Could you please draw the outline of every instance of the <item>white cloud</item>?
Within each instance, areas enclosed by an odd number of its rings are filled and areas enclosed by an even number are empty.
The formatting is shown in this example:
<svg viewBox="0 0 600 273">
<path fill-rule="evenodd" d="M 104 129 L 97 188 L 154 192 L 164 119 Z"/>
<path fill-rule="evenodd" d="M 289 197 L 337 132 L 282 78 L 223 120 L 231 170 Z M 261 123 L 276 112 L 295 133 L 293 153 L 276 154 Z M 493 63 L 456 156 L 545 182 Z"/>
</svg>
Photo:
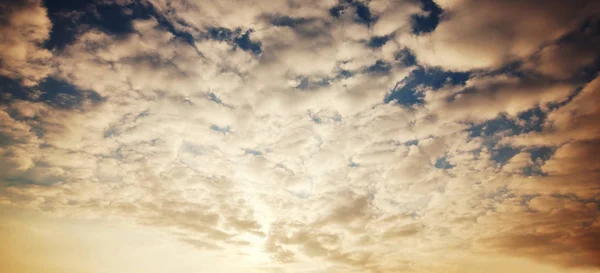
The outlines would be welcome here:
<svg viewBox="0 0 600 273">
<path fill-rule="evenodd" d="M 26 1 L 16 5 L 8 3 L 0 4 L 0 10 L 2 10 L 4 15 L 0 27 L 0 75 L 19 80 L 26 86 L 33 86 L 46 77 L 51 71 L 52 53 L 48 50 L 42 47 L 44 43 L 49 37 L 52 24 L 47 15 L 46 9 L 42 5 L 41 1 Z"/>
</svg>

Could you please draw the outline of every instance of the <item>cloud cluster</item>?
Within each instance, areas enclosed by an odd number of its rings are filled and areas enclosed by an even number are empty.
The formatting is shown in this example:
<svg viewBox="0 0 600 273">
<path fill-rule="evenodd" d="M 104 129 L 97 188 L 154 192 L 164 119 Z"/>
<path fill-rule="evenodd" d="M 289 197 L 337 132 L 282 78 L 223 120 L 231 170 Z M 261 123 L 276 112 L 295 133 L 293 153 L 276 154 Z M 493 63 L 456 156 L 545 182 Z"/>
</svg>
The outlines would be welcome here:
<svg viewBox="0 0 600 273">
<path fill-rule="evenodd" d="M 484 1 L 453 0 L 449 1 L 439 1 L 439 5 L 445 10 L 438 28 L 430 34 L 417 37 L 401 35 L 399 41 L 408 44 L 422 63 L 434 66 L 441 66 L 453 70 L 463 70 L 497 68 L 506 63 L 523 59 L 542 49 L 542 59 L 553 58 L 553 42 L 572 31 L 580 27 L 584 20 L 598 16 L 599 4 L 595 1 L 582 1 L 575 3 L 568 3 L 559 0 L 553 1 Z M 593 56 L 578 56 L 579 61 Z M 556 71 L 545 71 L 550 74 L 563 73 Z M 561 54 L 567 54 L 567 49 L 562 49 Z M 540 68 L 544 71 L 551 68 Z"/>
<path fill-rule="evenodd" d="M 267 268 L 280 272 L 466 272 L 458 261 L 484 255 L 492 257 L 516 256 L 561 266 L 598 268 L 600 180 L 598 105 L 600 78 L 593 68 L 599 58 L 593 47 L 598 41 L 597 1 L 570 3 L 559 1 L 336 1 L 150 1 L 98 1 L 91 3 L 97 13 L 110 7 L 132 18 L 129 32 L 114 34 L 92 25 L 81 29 L 73 41 L 52 53 L 42 47 L 52 25 L 39 2 L 1 4 L 7 15 L 1 22 L 1 75 L 18 80 L 38 96 L 4 95 L 0 110 L 0 206 L 39 210 L 53 215 L 131 223 L 155 229 L 205 252 L 220 252 L 234 263 L 241 255 L 254 262 L 247 267 Z M 440 16 L 438 25 L 421 30 L 417 19 Z M 54 81 L 65 84 L 30 86 Z M 443 13 L 432 12 L 432 4 Z M 141 17 L 142 10 L 154 12 Z"/>
<path fill-rule="evenodd" d="M 20 80 L 25 86 L 30 86 L 34 85 L 47 76 L 51 71 L 51 67 L 52 53 L 43 47 L 43 44 L 49 37 L 52 24 L 46 13 L 46 9 L 42 6 L 41 1 L 9 1 L 0 5 L 0 10 L 3 14 L 0 20 L 0 75 Z"/>
</svg>

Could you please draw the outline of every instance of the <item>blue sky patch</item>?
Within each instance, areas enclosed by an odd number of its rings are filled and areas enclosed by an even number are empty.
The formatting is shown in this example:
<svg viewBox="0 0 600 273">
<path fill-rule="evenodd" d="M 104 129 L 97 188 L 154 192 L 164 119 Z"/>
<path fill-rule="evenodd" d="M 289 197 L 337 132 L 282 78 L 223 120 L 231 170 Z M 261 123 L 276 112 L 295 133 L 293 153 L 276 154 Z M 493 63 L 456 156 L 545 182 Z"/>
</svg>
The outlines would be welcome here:
<svg viewBox="0 0 600 273">
<path fill-rule="evenodd" d="M 521 133 L 537 132 L 541 132 L 543 129 L 544 123 L 547 117 L 547 113 L 543 111 L 538 107 L 535 107 L 531 109 L 521 113 L 517 115 L 517 118 L 525 124 L 521 128 Z"/>
<path fill-rule="evenodd" d="M 43 92 L 39 99 L 39 100 L 55 107 L 69 109 L 78 107 L 85 100 L 89 100 L 95 103 L 101 102 L 105 99 L 95 92 L 90 90 L 81 90 L 63 80 L 51 77 L 49 77 L 39 84 L 39 89 Z"/>
<path fill-rule="evenodd" d="M 378 18 L 372 14 L 368 6 L 364 3 L 359 1 L 351 0 L 342 0 L 336 5 L 329 9 L 329 12 L 332 17 L 338 18 L 345 12 L 348 7 L 354 7 L 355 11 L 355 17 L 357 22 L 371 26 L 369 25 L 373 24 Z"/>
<path fill-rule="evenodd" d="M 252 149 L 246 149 L 244 150 L 246 154 L 254 156 L 260 156 L 263 154 L 260 151 Z"/>
<path fill-rule="evenodd" d="M 233 45 L 234 49 L 239 47 L 243 50 L 250 52 L 256 55 L 260 54 L 262 51 L 262 43 L 259 41 L 254 41 L 249 37 L 253 31 L 252 29 L 249 29 L 244 32 L 239 28 L 232 30 L 226 28 L 220 27 L 216 27 L 208 29 L 207 34 L 207 38 L 219 41 L 226 42 Z"/>
<path fill-rule="evenodd" d="M 170 32 L 177 37 L 182 39 L 194 47 L 194 37 L 190 34 L 176 29 L 161 13 L 156 11 L 152 5 L 146 3 L 132 2 L 131 4 L 121 5 L 107 2 L 103 3 L 88 0 L 76 1 L 69 1 L 47 0 L 43 2 L 48 10 L 48 15 L 53 24 L 51 34 L 49 39 L 44 46 L 49 49 L 61 49 L 75 40 L 80 31 L 89 28 L 95 28 L 111 35 L 120 36 L 129 34 L 134 32 L 133 23 L 134 20 L 143 20 L 154 18 L 158 21 L 159 26 Z"/>
<path fill-rule="evenodd" d="M 415 56 L 408 48 L 404 48 L 396 53 L 395 60 L 399 62 L 401 64 L 406 67 L 409 67 L 417 64 L 417 61 Z"/>
<path fill-rule="evenodd" d="M 415 145 L 416 147 L 419 143 L 419 140 L 410 140 L 408 141 L 407 141 L 403 144 L 406 146 L 410 146 Z"/>
<path fill-rule="evenodd" d="M 306 78 L 301 78 L 299 84 L 295 87 L 296 89 L 305 90 L 312 90 L 327 86 L 331 83 L 329 79 L 325 79 L 313 80 Z"/>
<path fill-rule="evenodd" d="M 217 97 L 214 93 L 210 92 L 209 95 L 208 94 L 210 100 L 218 104 L 222 104 L 222 100 Z"/>
<path fill-rule="evenodd" d="M 492 151 L 491 155 L 491 159 L 496 162 L 502 164 L 506 163 L 509 160 L 520 152 L 520 149 L 509 146 L 505 146 L 499 148 Z"/>
<path fill-rule="evenodd" d="M 434 165 L 435 168 L 442 169 L 450 169 L 454 167 L 454 165 L 453 165 L 447 161 L 447 156 L 441 157 L 443 158 L 438 159 Z"/>
<path fill-rule="evenodd" d="M 388 35 L 386 36 L 376 36 L 371 38 L 367 44 L 367 46 L 371 47 L 372 48 L 379 48 L 386 44 L 391 38 L 392 37 Z"/>
<path fill-rule="evenodd" d="M 385 100 L 386 103 L 393 101 L 401 105 L 406 106 L 411 106 L 424 103 L 424 94 L 413 89 L 411 89 L 405 86 L 398 89 L 394 88 L 389 96 Z"/>
<path fill-rule="evenodd" d="M 388 63 L 382 60 L 378 60 L 372 65 L 367 67 L 365 70 L 366 73 L 381 74 L 386 74 L 390 72 L 392 68 L 391 64 Z"/>
<path fill-rule="evenodd" d="M 424 103 L 423 94 L 417 90 L 421 86 L 425 86 L 430 87 L 435 90 L 440 88 L 447 84 L 454 85 L 464 84 L 468 79 L 471 73 L 465 72 L 448 72 L 436 68 L 432 69 L 427 69 L 420 67 L 417 69 L 413 70 L 409 76 L 398 83 L 396 86 L 385 100 L 386 103 L 394 101 L 401 105 L 407 106 L 411 106 Z"/>
<path fill-rule="evenodd" d="M 501 115 L 494 119 L 488 120 L 484 122 L 479 124 L 473 125 L 469 128 L 470 136 L 473 137 L 477 137 L 481 136 L 484 137 L 488 137 L 492 136 L 497 133 L 502 132 L 509 132 L 508 136 L 509 135 L 514 135 L 519 134 L 522 130 L 522 128 L 512 120 L 505 115 Z"/>
<path fill-rule="evenodd" d="M 357 163 L 352 160 L 354 159 L 349 159 L 349 162 L 347 166 L 352 168 L 356 168 L 360 167 L 360 164 Z"/>
<path fill-rule="evenodd" d="M 271 24 L 275 26 L 286 27 L 295 27 L 301 24 L 303 24 L 311 21 L 314 19 L 302 18 L 295 18 L 287 16 L 277 16 L 279 17 L 274 17 L 270 18 L 270 20 Z"/>
<path fill-rule="evenodd" d="M 62 48 L 73 41 L 79 33 L 78 32 L 82 26 L 88 26 L 102 30 L 104 32 L 115 35 L 127 34 L 134 31 L 132 23 L 136 17 L 146 19 L 151 18 L 149 14 L 132 13 L 134 10 L 140 12 L 139 8 L 129 10 L 132 12 L 126 12 L 122 6 L 115 4 L 97 5 L 92 1 L 47 1 L 43 1 L 48 11 L 48 15 L 53 23 L 50 39 L 46 43 L 46 48 Z"/>
<path fill-rule="evenodd" d="M 0 76 L 0 101 L 5 103 L 15 99 L 43 102 L 54 107 L 66 109 L 71 109 L 79 107 L 85 100 L 91 101 L 93 103 L 101 103 L 105 99 L 94 91 L 88 90 L 82 90 L 59 78 L 49 77 L 46 78 L 34 88 L 26 88 L 21 85 L 19 81 Z M 35 97 L 32 92 L 37 92 L 40 94 Z"/>
<path fill-rule="evenodd" d="M 225 134 L 225 135 L 230 133 L 231 132 L 231 128 L 228 126 L 224 126 L 224 127 L 212 124 L 210 127 L 211 130 Z"/>
<path fill-rule="evenodd" d="M 368 25 L 372 24 L 376 19 L 371 13 L 368 7 L 368 6 L 361 2 L 355 1 L 353 1 L 354 5 L 356 9 L 356 14 L 359 19 L 359 21 Z"/>
<path fill-rule="evenodd" d="M 344 79 L 349 78 L 355 75 L 354 74 L 352 71 L 342 69 L 342 70 L 339 71 L 335 78 L 338 79 Z"/>
<path fill-rule="evenodd" d="M 344 10 L 344 6 L 340 5 L 336 5 L 329 9 L 329 12 L 332 17 L 339 17 L 343 14 Z"/>
<path fill-rule="evenodd" d="M 539 160 L 543 162 L 547 161 L 548 160 L 553 156 L 555 151 L 556 151 L 556 148 L 552 147 L 540 146 L 542 147 L 535 147 L 528 150 L 531 155 L 531 160 L 535 162 Z"/>
<path fill-rule="evenodd" d="M 413 33 L 417 34 L 417 35 L 434 31 L 438 24 L 439 24 L 441 15 L 442 15 L 443 11 L 433 0 L 420 0 L 422 7 L 423 11 L 427 12 L 427 15 L 414 15 L 412 18 L 412 27 Z"/>
<path fill-rule="evenodd" d="M 528 110 L 517 115 L 517 120 L 510 118 L 506 115 L 502 114 L 495 118 L 491 119 L 479 124 L 474 124 L 468 129 L 471 137 L 490 137 L 498 133 L 502 132 L 509 136 L 532 132 L 542 132 L 544 122 L 546 118 L 547 114 L 538 107 L 533 108 Z"/>
<path fill-rule="evenodd" d="M 19 99 L 26 100 L 30 98 L 30 94 L 32 91 L 28 88 L 24 87 L 18 80 L 13 79 L 0 75 L 0 102 L 7 102 L 13 99 Z"/>
<path fill-rule="evenodd" d="M 221 27 L 216 27 L 214 28 L 209 28 L 207 32 L 208 36 L 212 39 L 218 41 L 229 41 L 233 39 L 233 36 L 236 36 L 240 34 L 241 30 L 237 28 L 236 32 L 229 29 Z"/>
<path fill-rule="evenodd" d="M 237 37 L 233 40 L 236 45 L 243 50 L 251 52 L 256 55 L 260 54 L 262 51 L 261 47 L 262 43 L 259 41 L 252 41 L 250 37 L 250 34 L 254 31 L 252 30 L 247 30 L 245 33 L 238 37 Z"/>
</svg>

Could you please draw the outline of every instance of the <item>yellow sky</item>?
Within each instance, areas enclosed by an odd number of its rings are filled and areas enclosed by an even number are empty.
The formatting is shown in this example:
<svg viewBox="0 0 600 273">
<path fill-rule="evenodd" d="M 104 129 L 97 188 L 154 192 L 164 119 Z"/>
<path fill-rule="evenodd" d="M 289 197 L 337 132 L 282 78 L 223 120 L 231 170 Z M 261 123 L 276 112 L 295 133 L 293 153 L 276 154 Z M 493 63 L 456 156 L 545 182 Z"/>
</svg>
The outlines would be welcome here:
<svg viewBox="0 0 600 273">
<path fill-rule="evenodd" d="M 4 209 L 1 214 L 0 223 L 0 273 L 118 273 L 141 272 L 153 273 L 174 272 L 184 273 L 207 272 L 277 272 L 268 260 L 252 259 L 252 252 L 241 256 L 234 253 L 208 253 L 193 247 L 161 232 L 148 228 L 119 223 L 53 217 L 26 210 L 9 210 Z M 505 256 L 449 253 L 445 258 L 451 261 L 448 265 L 452 268 L 448 273 L 596 273 L 600 270 L 588 269 L 569 269 L 528 259 Z M 311 264 L 298 264 L 297 268 L 305 268 L 306 272 L 335 272 L 321 268 L 317 259 Z"/>
</svg>

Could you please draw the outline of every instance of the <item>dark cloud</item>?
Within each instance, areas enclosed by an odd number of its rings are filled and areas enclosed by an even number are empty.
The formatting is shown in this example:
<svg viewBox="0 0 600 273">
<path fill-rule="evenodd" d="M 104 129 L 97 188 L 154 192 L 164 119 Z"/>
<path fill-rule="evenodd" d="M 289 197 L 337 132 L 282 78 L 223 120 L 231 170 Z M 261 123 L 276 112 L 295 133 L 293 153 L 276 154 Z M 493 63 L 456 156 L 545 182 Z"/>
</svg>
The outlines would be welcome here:
<svg viewBox="0 0 600 273">
<path fill-rule="evenodd" d="M 584 202 L 575 202 L 552 197 L 533 197 L 528 206 L 544 210 L 556 202 L 571 205 L 572 209 L 564 208 L 555 210 L 550 217 L 550 211 L 521 213 L 521 217 L 530 217 L 537 227 L 536 231 L 509 232 L 484 239 L 479 242 L 493 249 L 507 253 L 516 253 L 520 255 L 542 260 L 553 260 L 569 266 L 582 267 L 596 267 L 600 265 L 596 258 L 600 253 L 597 244 L 598 227 L 586 226 L 587 221 L 593 221 L 596 209 L 587 209 Z M 563 228 L 568 228 L 571 232 L 567 232 L 563 229 L 553 229 L 552 226 L 559 226 Z M 522 229 L 530 228 L 528 225 L 521 225 Z"/>
<path fill-rule="evenodd" d="M 577 81 L 591 81 L 598 69 L 598 64 L 600 61 L 596 48 L 600 47 L 600 16 L 583 21 L 581 26 L 552 43 L 543 47 L 531 57 L 529 61 L 524 64 L 525 70 L 531 70 L 542 75 L 555 79 Z"/>
</svg>

